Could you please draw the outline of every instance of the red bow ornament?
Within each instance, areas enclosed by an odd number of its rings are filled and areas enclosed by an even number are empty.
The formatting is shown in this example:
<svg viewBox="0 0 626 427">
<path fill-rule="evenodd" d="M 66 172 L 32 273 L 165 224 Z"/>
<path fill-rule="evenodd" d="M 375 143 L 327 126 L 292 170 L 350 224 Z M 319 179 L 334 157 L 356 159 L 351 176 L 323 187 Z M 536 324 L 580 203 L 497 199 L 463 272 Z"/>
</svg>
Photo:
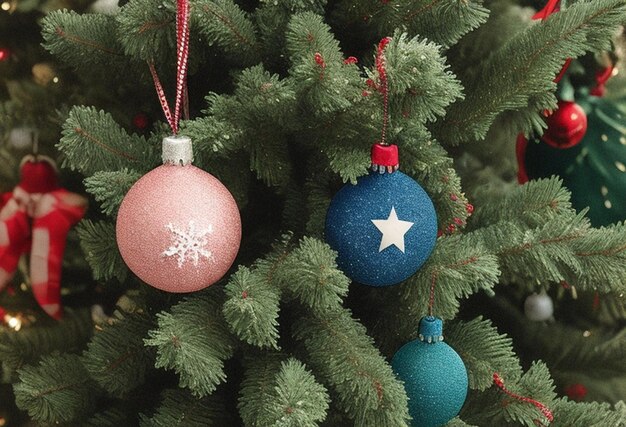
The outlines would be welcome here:
<svg viewBox="0 0 626 427">
<path fill-rule="evenodd" d="M 87 201 L 85 197 L 62 188 L 58 184 L 57 172 L 53 161 L 43 156 L 26 156 L 22 161 L 20 169 L 21 180 L 12 192 L 3 194 L 0 201 L 0 291 L 4 289 L 14 275 L 21 255 L 30 252 L 30 276 L 33 293 L 39 304 L 46 313 L 55 319 L 61 319 L 63 312 L 60 301 L 60 285 L 62 261 L 68 231 L 84 216 L 87 206 Z"/>
</svg>

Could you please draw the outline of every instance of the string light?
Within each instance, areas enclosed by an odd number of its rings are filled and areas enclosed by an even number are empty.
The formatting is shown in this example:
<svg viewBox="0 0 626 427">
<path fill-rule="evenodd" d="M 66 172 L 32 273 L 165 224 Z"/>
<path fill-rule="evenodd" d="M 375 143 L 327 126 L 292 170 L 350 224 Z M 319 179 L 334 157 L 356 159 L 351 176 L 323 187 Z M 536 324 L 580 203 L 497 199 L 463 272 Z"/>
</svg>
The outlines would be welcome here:
<svg viewBox="0 0 626 427">
<path fill-rule="evenodd" d="M 53 83 L 57 83 L 59 82 L 59 78 L 56 76 L 52 79 Z"/>
<path fill-rule="evenodd" d="M 0 427 L 2 427 L 6 425 L 7 425 L 7 421 L 6 418 L 2 417 L 0 417 Z"/>
<path fill-rule="evenodd" d="M 11 316 L 12 315 L 7 314 L 4 319 L 8 326 L 13 329 L 13 330 L 18 331 L 20 330 L 22 326 L 22 322 L 20 318 Z"/>
<path fill-rule="evenodd" d="M 11 5 L 8 1 L 4 1 L 6 2 L 1 3 L 0 8 L 4 11 L 9 11 L 11 9 Z M 0 426 L 2 425 L 1 423 Z"/>
</svg>

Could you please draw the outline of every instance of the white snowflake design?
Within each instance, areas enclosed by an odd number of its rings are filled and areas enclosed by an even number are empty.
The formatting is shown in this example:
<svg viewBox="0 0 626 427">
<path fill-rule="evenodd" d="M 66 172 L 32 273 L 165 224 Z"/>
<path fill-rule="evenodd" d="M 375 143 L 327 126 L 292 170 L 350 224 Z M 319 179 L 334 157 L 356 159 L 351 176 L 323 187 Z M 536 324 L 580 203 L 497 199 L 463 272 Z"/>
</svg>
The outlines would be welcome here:
<svg viewBox="0 0 626 427">
<path fill-rule="evenodd" d="M 201 256 L 211 260 L 213 256 L 212 252 L 207 249 L 208 241 L 208 234 L 213 233 L 213 228 L 211 224 L 205 230 L 196 230 L 196 226 L 194 221 L 190 220 L 186 230 L 178 227 L 171 223 L 167 224 L 166 228 L 172 232 L 172 245 L 163 252 L 163 256 L 171 257 L 173 256 L 177 258 L 178 266 L 180 269 L 188 261 L 192 261 L 194 266 L 198 266 Z"/>
</svg>

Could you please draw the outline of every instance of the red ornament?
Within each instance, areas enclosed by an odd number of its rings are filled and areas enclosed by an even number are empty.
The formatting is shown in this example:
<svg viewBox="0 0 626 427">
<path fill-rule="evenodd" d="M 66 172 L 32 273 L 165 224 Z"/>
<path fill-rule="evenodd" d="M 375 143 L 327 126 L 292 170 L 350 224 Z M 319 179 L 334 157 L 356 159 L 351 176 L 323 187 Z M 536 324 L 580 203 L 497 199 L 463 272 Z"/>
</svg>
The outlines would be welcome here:
<svg viewBox="0 0 626 427">
<path fill-rule="evenodd" d="M 593 87 L 590 92 L 591 95 L 601 97 L 605 95 L 606 89 L 605 84 L 613 75 L 615 67 L 614 66 L 610 66 L 603 69 L 597 71 L 595 77 L 596 82 L 596 86 Z"/>
<path fill-rule="evenodd" d="M 28 156 L 22 161 L 20 182 L 12 192 L 4 194 L 1 201 L 0 220 L 0 290 L 4 289 L 14 275 L 21 255 L 30 251 L 30 272 L 33 294 L 43 310 L 53 318 L 58 319 L 62 318 L 62 308 L 60 302 L 60 290 L 61 266 L 68 232 L 84 215 L 87 205 L 86 198 L 59 187 L 53 160 L 41 156 Z"/>
<path fill-rule="evenodd" d="M 576 401 L 580 401 L 584 399 L 588 392 L 587 388 L 583 385 L 579 383 L 575 383 L 565 387 L 565 393 L 569 399 Z"/>
<path fill-rule="evenodd" d="M 11 55 L 11 50 L 8 48 L 0 48 L 0 61 L 5 61 L 9 59 Z"/>
<path fill-rule="evenodd" d="M 236 202 L 226 187 L 216 178 L 191 164 L 191 141 L 187 138 L 172 137 L 164 139 L 164 163 L 139 179 L 125 196 L 119 210 L 116 227 L 117 242 L 123 259 L 130 269 L 143 281 L 154 287 L 168 292 L 181 293 L 193 292 L 207 287 L 218 281 L 230 268 L 238 252 L 241 239 L 241 220 Z"/>
<path fill-rule="evenodd" d="M 577 104 L 573 102 L 560 100 L 557 109 L 548 117 L 547 122 L 548 127 L 541 139 L 552 147 L 564 149 L 572 147 L 578 144 L 583 138 L 587 130 L 587 116 L 583 109 Z"/>
<path fill-rule="evenodd" d="M 149 123 L 149 119 L 148 115 L 142 112 L 140 112 L 135 115 L 132 120 L 132 123 L 135 128 L 141 131 L 145 130 L 148 127 Z"/>
</svg>

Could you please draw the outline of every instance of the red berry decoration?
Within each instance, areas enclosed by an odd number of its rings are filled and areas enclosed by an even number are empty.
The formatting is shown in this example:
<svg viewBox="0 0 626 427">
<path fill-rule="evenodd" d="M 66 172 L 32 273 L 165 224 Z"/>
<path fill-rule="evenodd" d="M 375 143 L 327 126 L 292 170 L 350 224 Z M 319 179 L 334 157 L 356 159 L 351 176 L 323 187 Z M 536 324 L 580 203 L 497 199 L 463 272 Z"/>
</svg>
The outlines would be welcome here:
<svg viewBox="0 0 626 427">
<path fill-rule="evenodd" d="M 5 61 L 9 59 L 11 55 L 11 53 L 10 49 L 6 48 L 0 48 L 0 61 Z"/>
<path fill-rule="evenodd" d="M 563 149 L 572 147 L 578 144 L 583 138 L 587 130 L 587 117 L 585 111 L 577 104 L 571 101 L 564 101 L 562 100 L 558 102 L 558 108 L 548 117 L 547 122 L 548 127 L 541 139 L 552 147 Z"/>
<path fill-rule="evenodd" d="M 149 123 L 149 119 L 146 113 L 140 112 L 135 115 L 132 120 L 132 123 L 135 128 L 141 131 L 145 130 L 148 127 Z"/>
<path fill-rule="evenodd" d="M 588 391 L 586 387 L 580 383 L 576 383 L 568 386 L 564 390 L 569 399 L 575 401 L 581 401 L 586 396 Z"/>
</svg>

